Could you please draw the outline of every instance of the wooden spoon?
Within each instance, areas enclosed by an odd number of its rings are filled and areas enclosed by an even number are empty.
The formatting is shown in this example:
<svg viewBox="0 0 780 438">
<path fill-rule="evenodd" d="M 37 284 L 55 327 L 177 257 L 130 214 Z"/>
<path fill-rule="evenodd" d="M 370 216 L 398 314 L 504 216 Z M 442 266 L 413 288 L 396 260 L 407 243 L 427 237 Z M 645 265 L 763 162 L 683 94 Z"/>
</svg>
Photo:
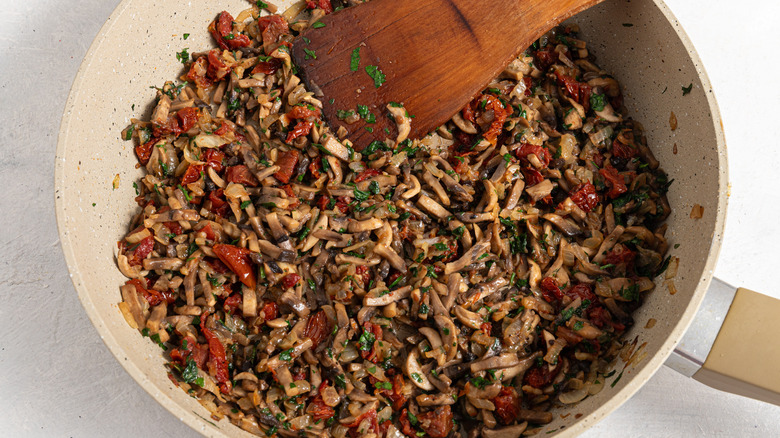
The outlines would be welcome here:
<svg viewBox="0 0 780 438">
<path fill-rule="evenodd" d="M 402 104 L 412 117 L 410 138 L 418 138 L 444 124 L 507 66 L 518 54 L 551 28 L 567 18 L 601 1 L 600 0 L 373 0 L 364 4 L 347 8 L 324 17 L 319 22 L 302 33 L 293 45 L 292 53 L 306 86 L 323 94 L 323 116 L 335 132 L 341 125 L 345 127 L 357 150 L 361 150 L 373 140 L 396 139 L 396 124 L 388 118 L 387 104 L 393 102 Z M 359 104 L 376 117 L 376 123 L 367 123 L 362 119 L 349 125 L 338 118 L 356 110 Z"/>
</svg>

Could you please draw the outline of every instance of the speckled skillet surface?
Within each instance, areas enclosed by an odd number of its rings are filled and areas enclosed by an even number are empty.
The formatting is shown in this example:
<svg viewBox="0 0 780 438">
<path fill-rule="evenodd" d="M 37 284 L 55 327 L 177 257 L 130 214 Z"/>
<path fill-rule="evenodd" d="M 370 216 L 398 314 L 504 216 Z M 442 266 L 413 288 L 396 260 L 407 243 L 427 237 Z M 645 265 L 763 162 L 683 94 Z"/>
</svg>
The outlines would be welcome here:
<svg viewBox="0 0 780 438">
<path fill-rule="evenodd" d="M 149 87 L 178 76 L 182 67 L 173 55 L 182 49 L 201 50 L 212 44 L 205 27 L 218 10 L 241 11 L 248 6 L 243 0 L 229 0 L 218 5 L 188 0 L 126 0 L 116 9 L 92 45 L 74 83 L 63 117 L 56 158 L 55 199 L 61 241 L 74 284 L 86 311 L 109 349 L 137 382 L 173 414 L 206 436 L 251 436 L 226 421 L 211 423 L 207 410 L 168 380 L 159 348 L 141 337 L 124 321 L 118 309 L 119 287 L 124 280 L 115 265 L 116 241 L 122 237 L 135 207 L 130 201 L 135 195 L 132 184 L 140 175 L 130 142 L 120 141 L 120 133 L 132 118 L 147 114 L 155 93 Z M 668 195 L 673 210 L 667 235 L 671 245 L 680 244 L 670 254 L 680 258 L 679 274 L 673 280 L 678 293 L 671 295 L 662 279 L 635 316 L 636 324 L 627 339 L 638 337 L 638 345 L 645 343 L 646 358 L 627 367 L 617 384 L 575 406 L 555 411 L 555 419 L 543 432 L 556 431 L 559 436 L 574 436 L 603 418 L 631 396 L 660 367 L 686 329 L 709 284 L 720 244 L 727 197 L 726 152 L 720 117 L 710 85 L 694 49 L 670 11 L 661 1 L 641 0 L 610 0 L 574 18 L 603 68 L 613 72 L 623 86 L 628 113 L 645 125 L 649 146 L 674 181 Z M 703 206 L 703 218 L 693 220 L 689 215 L 694 204 Z M 683 96 L 681 89 L 691 84 L 695 92 Z M 669 126 L 672 112 L 678 123 L 675 131 Z M 652 329 L 644 328 L 650 318 L 658 320 Z M 191 33 L 185 42 L 181 34 Z"/>
</svg>

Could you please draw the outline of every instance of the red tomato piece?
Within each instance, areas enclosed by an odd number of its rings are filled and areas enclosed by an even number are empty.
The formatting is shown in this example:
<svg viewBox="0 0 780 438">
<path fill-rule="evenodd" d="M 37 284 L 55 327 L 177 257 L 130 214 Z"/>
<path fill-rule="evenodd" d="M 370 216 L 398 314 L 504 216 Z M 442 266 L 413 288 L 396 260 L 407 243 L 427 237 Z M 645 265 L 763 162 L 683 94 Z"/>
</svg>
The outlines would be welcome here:
<svg viewBox="0 0 780 438">
<path fill-rule="evenodd" d="M 210 211 L 222 217 L 226 217 L 229 207 L 228 203 L 223 198 L 223 189 L 218 189 L 209 193 L 208 199 L 211 203 Z"/>
<path fill-rule="evenodd" d="M 627 192 L 627 187 L 622 176 L 618 172 L 615 168 L 610 166 L 599 169 L 599 174 L 604 178 L 606 183 L 610 188 L 608 195 L 610 198 L 614 199 Z"/>
<path fill-rule="evenodd" d="M 542 182 L 544 178 L 541 173 L 537 170 L 528 166 L 520 168 L 524 176 L 526 187 L 531 187 Z"/>
<path fill-rule="evenodd" d="M 381 341 L 383 337 L 382 329 L 380 325 L 373 324 L 367 321 L 364 325 L 364 333 L 369 333 L 373 334 L 375 340 L 371 345 L 370 349 L 363 349 L 368 346 L 362 346 L 360 349 L 360 353 L 361 357 L 370 361 L 374 363 L 378 363 L 379 359 L 376 353 L 376 341 Z"/>
<path fill-rule="evenodd" d="M 312 120 L 317 119 L 321 117 L 321 111 L 317 108 L 310 105 L 295 105 L 287 115 L 288 119 L 303 119 Z"/>
<path fill-rule="evenodd" d="M 605 256 L 604 261 L 605 264 L 623 265 L 627 265 L 632 263 L 636 257 L 636 252 L 621 244 L 616 244 L 610 252 Z"/>
<path fill-rule="evenodd" d="M 511 108 L 507 108 L 498 98 L 492 95 L 485 95 L 484 98 L 488 100 L 484 107 L 487 110 L 492 110 L 494 114 L 494 117 L 489 129 L 482 135 L 486 140 L 494 144 L 498 136 L 501 132 L 504 124 L 507 118 L 512 112 Z"/>
<path fill-rule="evenodd" d="M 482 330 L 485 334 L 490 335 L 492 331 L 492 323 L 488 322 L 486 322 L 480 325 L 480 330 Z"/>
<path fill-rule="evenodd" d="M 256 285 L 256 278 L 253 266 L 248 256 L 251 252 L 247 249 L 225 244 L 215 244 L 212 249 L 217 257 L 235 273 L 240 281 L 248 287 L 254 289 Z"/>
<path fill-rule="evenodd" d="M 200 325 L 201 331 L 208 343 L 209 351 L 209 359 L 207 364 L 219 383 L 220 392 L 227 394 L 231 392 L 232 388 L 232 383 L 230 379 L 227 361 L 226 357 L 225 348 L 219 340 L 205 325 L 209 313 L 207 312 L 201 316 L 201 321 Z"/>
<path fill-rule="evenodd" d="M 309 404 L 307 411 L 312 417 L 316 421 L 321 420 L 325 420 L 329 419 L 335 415 L 335 410 L 331 407 L 325 404 L 321 395 L 319 393 Z"/>
<path fill-rule="evenodd" d="M 225 157 L 225 153 L 217 149 L 213 149 L 209 148 L 204 151 L 200 158 L 202 161 L 206 162 L 207 166 L 212 168 L 216 173 L 221 173 L 224 169 L 223 161 Z"/>
<path fill-rule="evenodd" d="M 333 13 L 333 8 L 330 0 L 308 0 L 307 3 L 307 8 L 312 9 L 319 8 L 324 10 L 326 14 Z"/>
<path fill-rule="evenodd" d="M 321 171 L 322 167 L 321 160 L 314 160 L 309 164 L 308 168 L 311 174 L 314 179 L 319 179 L 322 175 Z"/>
<path fill-rule="evenodd" d="M 359 276 L 364 287 L 368 285 L 370 281 L 370 273 L 368 267 L 364 265 L 361 265 L 356 267 L 356 274 Z"/>
<path fill-rule="evenodd" d="M 227 76 L 230 71 L 227 66 L 223 61 L 221 57 L 222 52 L 218 49 L 214 49 L 209 51 L 207 59 L 208 63 L 206 76 L 214 81 L 218 81 Z"/>
<path fill-rule="evenodd" d="M 303 332 L 303 336 L 312 339 L 313 343 L 312 349 L 315 349 L 322 341 L 326 339 L 330 332 L 331 328 L 327 316 L 323 310 L 321 310 L 310 317 Z"/>
<path fill-rule="evenodd" d="M 314 126 L 314 121 L 299 120 L 293 129 L 289 131 L 285 141 L 288 143 L 292 143 L 295 139 L 300 137 L 304 137 L 309 134 Z"/>
<path fill-rule="evenodd" d="M 240 165 L 232 166 L 227 168 L 226 177 L 227 181 L 251 187 L 256 187 L 260 184 L 257 179 L 248 168 L 247 165 Z"/>
<path fill-rule="evenodd" d="M 181 133 L 188 131 L 196 124 L 200 116 L 200 110 L 195 107 L 187 107 L 189 108 L 184 108 L 178 111 L 176 114 L 178 121 L 178 132 Z"/>
<path fill-rule="evenodd" d="M 582 336 L 564 326 L 558 326 L 555 334 L 557 337 L 562 338 L 566 341 L 568 345 L 572 346 L 577 344 L 583 340 Z"/>
<path fill-rule="evenodd" d="M 550 303 L 556 301 L 560 301 L 564 296 L 563 292 L 560 289 L 558 282 L 555 278 L 551 277 L 544 277 L 540 283 L 540 288 L 542 289 L 543 295 L 544 300 Z"/>
<path fill-rule="evenodd" d="M 449 435 L 453 427 L 453 414 L 449 405 L 445 405 L 436 408 L 435 410 L 418 414 L 417 416 L 420 426 L 429 438 L 444 438 Z"/>
<path fill-rule="evenodd" d="M 181 226 L 178 222 L 174 221 L 168 221 L 170 222 L 165 222 L 164 224 L 171 232 L 172 233 L 178 236 L 178 235 L 182 234 L 183 231 Z"/>
<path fill-rule="evenodd" d="M 153 138 L 145 143 L 135 147 L 135 152 L 139 161 L 142 165 L 146 165 L 148 162 L 152 153 L 154 145 L 159 141 L 159 138 Z"/>
<path fill-rule="evenodd" d="M 278 314 L 278 305 L 274 302 L 267 302 L 262 308 L 262 312 L 266 321 L 272 320 L 277 318 Z"/>
<path fill-rule="evenodd" d="M 546 70 L 558 60 L 558 53 L 551 48 L 548 48 L 543 50 L 539 50 L 535 52 L 536 63 L 542 71 Z"/>
<path fill-rule="evenodd" d="M 199 180 L 201 176 L 201 174 L 204 170 L 204 165 L 200 165 L 190 164 L 186 171 L 181 179 L 181 185 L 185 185 L 193 183 Z"/>
<path fill-rule="evenodd" d="M 357 417 L 354 422 L 345 425 L 346 427 L 351 428 L 356 428 L 362 423 L 364 419 L 369 418 L 371 422 L 370 430 L 376 430 L 378 425 L 377 424 L 377 420 L 376 416 L 377 416 L 376 410 L 372 408 L 366 412 L 365 412 Z"/>
<path fill-rule="evenodd" d="M 290 33 L 288 25 L 285 19 L 279 15 L 270 15 L 257 18 L 257 23 L 260 30 L 264 48 L 266 52 L 270 54 L 275 44 L 279 42 L 280 37 L 291 34 Z"/>
<path fill-rule="evenodd" d="M 251 74 L 262 73 L 269 75 L 273 74 L 282 66 L 282 62 L 276 58 L 272 58 L 268 61 L 261 61 L 252 69 Z"/>
<path fill-rule="evenodd" d="M 280 153 L 275 163 L 280 169 L 273 175 L 276 179 L 285 184 L 289 182 L 292 176 L 299 157 L 299 153 L 297 149 L 293 149 L 288 151 Z"/>
<path fill-rule="evenodd" d="M 529 76 L 526 76 L 522 78 L 526 88 L 525 91 L 525 96 L 531 96 L 533 87 L 533 78 Z"/>
<path fill-rule="evenodd" d="M 361 171 L 355 179 L 355 182 L 361 182 L 369 179 L 381 174 L 379 170 L 371 168 Z"/>
<path fill-rule="evenodd" d="M 207 240 L 214 241 L 216 240 L 216 235 L 212 228 L 210 224 L 207 224 L 199 230 L 197 231 L 203 232 L 205 235 Z"/>
<path fill-rule="evenodd" d="M 132 255 L 128 256 L 128 263 L 133 266 L 141 265 L 143 260 L 151 253 L 154 247 L 154 236 L 148 236 L 140 241 L 137 245 L 133 248 Z"/>
<path fill-rule="evenodd" d="M 187 78 L 192 82 L 196 84 L 198 88 L 205 89 L 211 86 L 212 84 L 211 80 L 207 77 L 208 65 L 208 61 L 206 57 L 201 57 L 193 62 L 187 75 Z"/>
<path fill-rule="evenodd" d="M 399 422 L 401 426 L 401 432 L 408 437 L 416 437 L 416 431 L 411 425 L 410 421 L 408 417 L 408 411 L 405 407 L 401 412 L 399 418 Z"/>
<path fill-rule="evenodd" d="M 283 277 L 281 281 L 283 289 L 288 289 L 293 287 L 298 284 L 301 278 L 300 275 L 294 273 L 290 273 Z"/>
<path fill-rule="evenodd" d="M 518 149 L 516 154 L 518 158 L 525 163 L 529 163 L 528 156 L 532 154 L 536 156 L 544 166 L 542 167 L 547 167 L 552 160 L 552 157 L 549 151 L 545 148 L 541 146 L 534 145 L 526 143 L 523 143 L 519 149 Z"/>
<path fill-rule="evenodd" d="M 547 363 L 545 363 L 540 366 L 536 366 L 527 371 L 523 379 L 524 383 L 538 389 L 546 386 L 551 382 L 557 373 L 558 367 L 557 365 L 551 372 Z"/>
<path fill-rule="evenodd" d="M 223 305 L 225 311 L 231 314 L 235 314 L 237 309 L 242 303 L 243 299 L 240 294 L 235 293 L 226 298 Z"/>
<path fill-rule="evenodd" d="M 593 303 L 595 303 L 597 299 L 596 295 L 594 294 L 590 285 L 584 283 L 580 283 L 571 287 L 563 293 L 573 299 L 580 298 L 583 300 L 589 300 Z"/>
<path fill-rule="evenodd" d="M 249 46 L 250 41 L 247 36 L 237 32 L 233 32 L 233 16 L 224 10 L 218 16 L 216 20 L 209 25 L 208 29 L 221 49 L 226 50 Z"/>
<path fill-rule="evenodd" d="M 516 420 L 520 409 L 520 399 L 515 388 L 504 386 L 496 397 L 492 400 L 495 406 L 495 414 L 500 423 L 506 425 L 510 425 Z"/>
<path fill-rule="evenodd" d="M 589 212 L 598 205 L 599 199 L 594 186 L 590 182 L 586 182 L 575 187 L 570 193 L 570 197 L 575 204 L 581 209 L 586 212 Z"/>
<path fill-rule="evenodd" d="M 635 157 L 639 153 L 636 149 L 629 145 L 626 145 L 619 141 L 620 140 L 615 139 L 612 144 L 612 156 L 628 159 Z"/>
</svg>

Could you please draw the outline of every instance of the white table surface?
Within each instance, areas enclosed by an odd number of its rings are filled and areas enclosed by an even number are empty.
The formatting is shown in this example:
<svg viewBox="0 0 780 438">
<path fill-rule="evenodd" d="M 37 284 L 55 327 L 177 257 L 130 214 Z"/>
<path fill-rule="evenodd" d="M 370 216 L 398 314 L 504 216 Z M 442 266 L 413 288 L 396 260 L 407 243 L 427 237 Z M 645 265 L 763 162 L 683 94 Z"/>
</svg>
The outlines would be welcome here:
<svg viewBox="0 0 780 438">
<path fill-rule="evenodd" d="M 4 228 L 0 235 L 0 413 L 0 437 L 96 437 L 199 436 L 156 403 L 129 377 L 106 349 L 82 309 L 68 275 L 59 244 L 53 206 L 53 169 L 58 127 L 68 91 L 87 48 L 119 0 L 0 0 L 0 135 L 0 216 Z M 778 267 L 772 248 L 780 248 L 780 235 L 775 224 L 780 212 L 776 174 L 780 160 L 777 114 L 780 102 L 777 20 L 780 16 L 780 3 L 773 0 L 707 1 L 666 0 L 696 46 L 713 83 L 723 116 L 729 148 L 731 195 L 724 243 L 716 275 L 725 281 L 780 298 L 774 274 Z M 583 436 L 589 437 L 780 436 L 780 408 L 716 391 L 663 367 L 631 400 Z"/>
</svg>

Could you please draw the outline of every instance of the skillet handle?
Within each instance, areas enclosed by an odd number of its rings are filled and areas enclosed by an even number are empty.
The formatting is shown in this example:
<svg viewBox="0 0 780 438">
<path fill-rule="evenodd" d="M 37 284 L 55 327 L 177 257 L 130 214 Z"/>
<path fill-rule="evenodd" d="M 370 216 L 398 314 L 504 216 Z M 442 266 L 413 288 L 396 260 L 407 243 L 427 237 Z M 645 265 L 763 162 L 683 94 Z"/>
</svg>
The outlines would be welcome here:
<svg viewBox="0 0 780 438">
<path fill-rule="evenodd" d="M 745 289 L 740 287 L 737 291 L 709 352 L 700 369 L 693 374 L 693 378 L 707 385 L 717 389 L 775 404 L 780 406 L 780 347 L 777 342 L 780 332 L 780 300 Z"/>
</svg>

